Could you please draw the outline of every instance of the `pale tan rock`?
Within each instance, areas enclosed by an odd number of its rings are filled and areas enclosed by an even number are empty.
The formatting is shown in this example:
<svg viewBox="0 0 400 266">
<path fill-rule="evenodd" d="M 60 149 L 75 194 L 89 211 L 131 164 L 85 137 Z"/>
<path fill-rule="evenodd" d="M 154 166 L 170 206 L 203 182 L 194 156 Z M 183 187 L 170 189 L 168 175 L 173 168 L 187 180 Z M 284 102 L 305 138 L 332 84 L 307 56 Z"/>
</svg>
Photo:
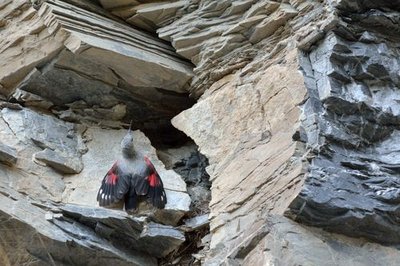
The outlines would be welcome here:
<svg viewBox="0 0 400 266">
<path fill-rule="evenodd" d="M 196 65 L 195 74 L 190 91 L 194 96 L 199 96 L 215 82 L 224 76 L 239 69 L 249 62 L 258 53 L 253 50 L 253 46 L 265 39 L 270 37 L 272 42 L 282 37 L 278 37 L 279 33 L 273 34 L 281 27 L 285 27 L 298 13 L 295 8 L 288 3 L 280 3 L 273 1 L 220 1 L 202 5 L 172 23 L 157 30 L 160 38 L 171 41 L 178 53 L 189 59 Z"/>
<path fill-rule="evenodd" d="M 331 234 L 317 229 L 302 226 L 286 218 L 275 216 L 267 216 L 262 227 L 251 234 L 247 235 L 235 249 L 229 251 L 229 255 L 224 258 L 222 263 L 217 261 L 208 261 L 208 265 L 242 265 L 246 266 L 277 265 L 326 265 L 330 266 L 339 265 L 389 265 L 393 266 L 397 265 L 400 254 L 395 248 L 378 245 L 380 244 L 369 243 L 362 239 L 354 239 L 335 234 Z"/>
<path fill-rule="evenodd" d="M 185 1 L 163 0 L 142 1 L 130 0 L 113 1 L 105 0 L 101 0 L 100 3 L 105 9 L 110 11 L 113 14 L 125 20 L 130 24 L 150 32 L 155 32 L 159 26 L 166 24 L 171 20 L 172 20 L 179 9 L 184 7 L 187 2 Z"/>
<path fill-rule="evenodd" d="M 308 33 L 312 31 L 312 26 L 319 23 L 326 15 L 323 4 L 309 1 L 302 2 L 288 1 L 281 3 L 277 1 L 227 1 L 202 1 L 202 4 L 195 4 L 187 6 L 177 11 L 180 16 L 168 25 L 162 25 L 157 31 L 160 38 L 170 41 L 181 55 L 191 60 L 197 66 L 194 70 L 195 76 L 191 83 L 190 91 L 193 96 L 199 97 L 219 79 L 242 68 L 250 62 L 258 55 L 269 54 L 268 58 L 271 59 L 276 52 L 281 50 L 286 45 L 278 45 L 278 41 L 290 38 L 303 26 L 302 30 Z"/>
<path fill-rule="evenodd" d="M 278 11 L 274 12 L 273 15 L 269 16 L 256 26 L 254 30 L 249 39 L 251 43 L 256 43 L 267 37 L 271 35 L 280 27 L 286 24 L 287 21 L 298 14 L 298 11 L 289 5 L 285 4 L 281 4 Z"/>
<path fill-rule="evenodd" d="M 105 8 L 107 9 L 112 8 L 124 6 L 135 5 L 139 4 L 140 2 L 136 0 L 100 0 L 101 5 Z"/>
<path fill-rule="evenodd" d="M 219 89 L 173 119 L 173 124 L 193 138 L 202 153 L 209 158 L 210 165 L 208 170 L 212 179 L 212 199 L 210 203 L 211 253 L 217 252 L 219 257 L 223 256 L 223 250 L 228 250 L 237 245 L 237 239 L 250 234 L 262 225 L 261 221 L 265 211 L 282 214 L 301 186 L 303 178 L 301 159 L 294 157 L 299 146 L 291 139 L 300 121 L 300 110 L 298 106 L 307 96 L 302 76 L 297 70 L 296 50 L 291 50 L 285 57 L 285 64 L 275 65 L 253 74 L 247 84 L 240 81 L 240 73 L 231 76 L 221 84 L 215 84 Z"/>
<path fill-rule="evenodd" d="M 59 31 L 63 31 L 67 32 L 69 37 L 65 42 L 65 46 L 74 53 L 98 63 L 111 69 L 120 77 L 133 86 L 150 86 L 180 92 L 185 92 L 185 86 L 192 77 L 192 71 L 190 65 L 176 57 L 169 46 L 146 34 L 122 24 L 119 24 L 112 20 L 56 0 L 46 2 L 42 5 L 39 14 L 43 19 L 50 32 L 54 33 Z M 115 27 L 120 30 L 114 31 Z"/>
<path fill-rule="evenodd" d="M 178 10 L 183 7 L 186 3 L 186 1 L 164 1 L 160 3 L 152 3 L 151 5 L 145 6 L 141 5 L 136 7 L 137 11 L 136 10 L 137 14 L 146 19 L 152 22 L 157 26 L 161 26 L 163 24 L 177 13 Z"/>
<path fill-rule="evenodd" d="M 61 34 L 53 35 L 48 32 L 42 21 L 28 1 L 24 0 L 17 0 L 4 2 L 4 6 L 0 10 L 0 20 L 4 24 L 1 28 L 0 35 L 0 93 L 7 95 L 11 92 L 16 85 L 37 65 L 55 56 L 63 47 L 63 43 L 65 36 Z"/>
</svg>

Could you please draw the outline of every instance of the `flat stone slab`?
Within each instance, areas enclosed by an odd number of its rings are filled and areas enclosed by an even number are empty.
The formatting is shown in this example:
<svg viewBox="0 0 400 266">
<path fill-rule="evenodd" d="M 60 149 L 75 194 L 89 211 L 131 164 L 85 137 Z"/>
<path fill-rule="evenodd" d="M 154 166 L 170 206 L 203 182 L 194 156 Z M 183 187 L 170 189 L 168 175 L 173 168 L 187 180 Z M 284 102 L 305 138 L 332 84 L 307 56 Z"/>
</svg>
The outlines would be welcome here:
<svg viewBox="0 0 400 266">
<path fill-rule="evenodd" d="M 178 247 L 186 240 L 184 234 L 180 231 L 173 227 L 154 223 L 148 223 L 144 228 L 140 236 L 140 239 L 147 250 L 153 250 L 151 251 L 159 253 L 159 257 L 163 257 L 167 255 Z"/>
<path fill-rule="evenodd" d="M 111 241 L 116 246 L 122 249 L 134 249 L 148 253 L 158 258 L 164 257 L 176 249 L 186 240 L 183 232 L 172 226 L 159 224 L 152 222 L 148 222 L 146 217 L 133 217 L 124 212 L 96 207 L 92 208 L 83 206 L 68 204 L 60 207 L 65 216 L 70 217 L 76 221 L 92 225 L 97 233 L 101 236 Z M 63 218 L 56 218 L 56 220 L 63 220 Z"/>
<path fill-rule="evenodd" d="M 2 249 L 5 253 L 7 258 L 12 265 L 28 264 L 34 261 L 41 265 L 63 265 L 67 262 L 74 265 L 133 265 L 137 266 L 146 265 L 157 265 L 157 260 L 152 256 L 146 253 L 133 248 L 129 250 L 122 249 L 113 245 L 111 241 L 101 236 L 91 227 L 73 218 L 75 217 L 60 216 L 60 210 L 55 206 L 51 204 L 42 206 L 37 203 L 33 204 L 25 199 L 25 197 L 15 191 L 0 187 L 0 220 L 3 231 L 1 236 L 2 242 Z"/>
<path fill-rule="evenodd" d="M 65 46 L 75 54 L 79 54 L 94 61 L 110 67 L 115 72 L 124 80 L 133 86 L 161 88 L 177 92 L 186 92 L 186 85 L 193 76 L 192 69 L 192 65 L 178 57 L 171 46 L 150 35 L 132 28 L 123 24 L 58 0 L 52 0 L 44 3 L 39 10 L 39 14 L 44 20 L 50 32 L 56 32 L 62 30 L 69 33 L 69 38 L 65 41 Z"/>
<path fill-rule="evenodd" d="M 34 159 L 40 161 L 60 172 L 64 174 L 76 174 L 82 171 L 83 167 L 82 161 L 80 159 L 73 157 L 68 157 L 58 153 L 50 149 L 46 148 L 46 149 L 42 151 L 35 154 L 34 155 Z"/>
<path fill-rule="evenodd" d="M 184 229 L 187 231 L 194 231 L 202 228 L 208 225 L 209 225 L 209 223 L 208 214 L 205 214 L 198 216 L 188 219 L 184 221 Z"/>
</svg>

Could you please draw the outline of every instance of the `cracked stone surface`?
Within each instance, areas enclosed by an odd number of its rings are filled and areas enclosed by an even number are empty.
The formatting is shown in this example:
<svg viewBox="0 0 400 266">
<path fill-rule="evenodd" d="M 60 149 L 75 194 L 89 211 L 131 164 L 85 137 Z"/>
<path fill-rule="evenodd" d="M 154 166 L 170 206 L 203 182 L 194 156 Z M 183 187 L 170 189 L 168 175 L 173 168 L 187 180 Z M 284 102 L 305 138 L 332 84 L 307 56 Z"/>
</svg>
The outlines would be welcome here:
<svg viewBox="0 0 400 266">
<path fill-rule="evenodd" d="M 308 87 L 310 98 L 305 104 L 300 139 L 313 148 L 314 157 L 310 162 L 309 172 L 303 189 L 291 205 L 287 215 L 297 221 L 353 236 L 363 237 L 386 244 L 400 244 L 399 209 L 400 196 L 398 140 L 399 136 L 400 94 L 398 90 L 399 80 L 397 68 L 400 62 L 398 58 L 400 51 L 395 41 L 388 36 L 384 40 L 378 36 L 385 34 L 379 30 L 379 24 L 371 25 L 371 20 L 384 22 L 389 14 L 376 10 L 363 14 L 350 15 L 346 31 L 340 28 L 328 36 L 313 50 L 303 56 L 302 66 Z"/>
<path fill-rule="evenodd" d="M 233 3 L 200 1 L 183 11 L 185 15 L 173 23 L 158 30 L 160 37 L 169 38 L 180 53 L 188 52 L 196 66 L 191 92 L 202 95 L 199 102 L 173 119 L 173 124 L 192 138 L 210 161 L 209 171 L 212 182 L 212 195 L 210 220 L 211 236 L 210 248 L 205 262 L 211 265 L 229 264 L 230 252 L 254 232 L 262 231 L 264 213 L 285 215 L 299 222 L 355 237 L 365 237 L 371 241 L 392 245 L 398 244 L 398 197 L 397 148 L 395 144 L 397 135 L 398 39 L 396 32 L 397 10 L 395 4 L 384 1 L 385 10 L 372 10 L 377 6 L 371 1 L 333 1 L 320 5 L 313 1 L 293 1 L 283 4 L 272 1 L 245 2 L 251 7 L 244 14 L 251 14 L 251 29 L 258 29 L 266 37 L 251 46 L 243 45 L 235 50 L 236 62 L 244 58 L 248 61 L 231 75 L 229 69 L 229 58 L 234 54 L 227 47 L 222 54 L 206 52 L 234 32 L 239 32 L 246 37 L 246 30 L 240 27 L 228 32 L 224 31 L 233 20 L 227 13 Z M 242 260 L 250 250 L 264 250 L 258 240 L 249 244 L 235 262 L 239 265 L 258 265 L 261 254 L 253 254 L 246 260 Z M 209 13 L 212 21 L 207 17 L 194 23 L 185 23 L 193 14 Z M 215 71 L 222 60 L 225 72 L 220 76 L 207 75 L 209 70 Z M 263 47 L 265 53 L 256 52 L 250 58 L 246 58 L 247 49 Z M 277 29 L 271 36 L 268 27 L 262 28 L 264 20 Z M 214 27 L 202 27 L 194 32 L 191 27 L 207 22 Z M 280 14 L 287 17 L 284 23 L 278 19 Z M 196 87 L 197 78 L 201 79 L 201 86 Z M 316 259 L 320 256 L 316 253 L 309 256 Z M 294 9 L 299 12 L 295 15 L 288 11 Z M 206 67 L 202 60 L 208 63 L 213 67 Z M 273 48 L 268 46 L 279 40 Z M 256 6 L 263 11 L 257 12 Z"/>
<path fill-rule="evenodd" d="M 114 265 L 157 265 L 156 259 L 147 254 L 133 250 L 126 252 L 116 248 L 104 238 L 99 237 L 89 225 L 80 223 L 72 219 L 64 219 L 61 217 L 50 222 L 46 218 L 47 211 L 34 205 L 19 194 L 11 191 L 7 188 L 0 186 L 0 227 L 3 229 L 0 243 L 1 259 L 6 265 L 12 265 L 30 263 L 62 264 L 85 265 L 96 265 L 104 263 L 111 263 Z"/>
<path fill-rule="evenodd" d="M 280 216 L 269 216 L 265 218 L 264 225 L 259 229 L 248 235 L 246 239 L 234 249 L 230 253 L 223 262 L 227 265 L 318 265 L 327 265 L 331 266 L 338 265 L 389 265 L 393 266 L 397 265 L 399 258 L 399 252 L 395 248 L 387 247 L 383 247 L 378 244 L 368 242 L 362 239 L 354 239 L 335 234 L 331 234 L 314 228 L 304 227 L 290 220 Z"/>
<path fill-rule="evenodd" d="M 185 240 L 184 233 L 174 227 L 189 210 L 191 201 L 186 189 L 186 185 L 179 175 L 171 170 L 166 170 L 162 162 L 157 159 L 156 152 L 144 134 L 139 131 L 134 132 L 136 147 L 149 156 L 163 179 L 169 203 L 164 210 L 155 210 L 145 203 L 141 204 L 135 216 L 129 216 L 122 211 L 99 208 L 96 201 L 97 190 L 103 177 L 120 153 L 120 141 L 127 131 L 86 127 L 66 122 L 49 115 L 42 114 L 23 107 L 9 109 L 10 105 L 1 109 L 0 136 L 3 142 L 17 151 L 15 163 L 11 166 L 5 164 L 0 166 L 0 226 L 12 232 L 16 227 L 22 235 L 15 239 L 11 233 L 1 237 L 0 246 L 7 255 L 2 257 L 12 264 L 25 263 L 30 261 L 64 263 L 95 265 L 99 263 L 112 263 L 118 265 L 156 265 L 156 258 L 164 257 L 178 248 Z M 58 154 L 70 155 L 70 160 L 78 158 L 83 168 L 79 173 L 66 172 L 65 165 L 58 161 Z M 18 246 L 18 250 L 12 251 L 12 246 Z M 133 220 L 128 225 L 124 225 L 127 220 Z M 99 219 L 109 221 L 113 222 L 99 222 Z M 78 206 L 65 203 L 78 203 Z M 31 218 L 38 222 L 31 223 Z M 80 253 L 83 260 L 78 260 Z M 129 232 L 127 226 L 132 228 Z"/>
</svg>

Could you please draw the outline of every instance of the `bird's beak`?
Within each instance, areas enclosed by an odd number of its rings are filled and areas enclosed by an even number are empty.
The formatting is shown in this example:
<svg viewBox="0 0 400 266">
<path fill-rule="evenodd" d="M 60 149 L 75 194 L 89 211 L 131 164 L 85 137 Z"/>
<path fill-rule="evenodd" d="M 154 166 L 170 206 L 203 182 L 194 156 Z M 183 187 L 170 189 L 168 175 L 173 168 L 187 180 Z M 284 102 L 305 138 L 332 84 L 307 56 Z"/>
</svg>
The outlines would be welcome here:
<svg viewBox="0 0 400 266">
<path fill-rule="evenodd" d="M 131 129 L 132 123 L 134 121 L 131 120 L 128 132 L 130 134 L 131 133 Z"/>
</svg>

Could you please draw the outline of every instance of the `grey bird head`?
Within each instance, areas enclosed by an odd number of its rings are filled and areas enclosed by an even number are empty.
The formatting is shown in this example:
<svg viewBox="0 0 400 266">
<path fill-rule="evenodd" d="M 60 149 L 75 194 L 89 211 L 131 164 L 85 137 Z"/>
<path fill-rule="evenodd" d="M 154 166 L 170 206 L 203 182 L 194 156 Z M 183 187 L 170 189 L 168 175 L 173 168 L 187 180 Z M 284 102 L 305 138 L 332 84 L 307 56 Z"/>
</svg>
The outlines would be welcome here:
<svg viewBox="0 0 400 266">
<path fill-rule="evenodd" d="M 127 158 L 131 158 L 133 157 L 135 153 L 134 150 L 133 139 L 133 135 L 131 130 L 131 126 L 130 125 L 128 132 L 122 140 L 121 143 L 121 147 L 123 156 Z"/>
</svg>

